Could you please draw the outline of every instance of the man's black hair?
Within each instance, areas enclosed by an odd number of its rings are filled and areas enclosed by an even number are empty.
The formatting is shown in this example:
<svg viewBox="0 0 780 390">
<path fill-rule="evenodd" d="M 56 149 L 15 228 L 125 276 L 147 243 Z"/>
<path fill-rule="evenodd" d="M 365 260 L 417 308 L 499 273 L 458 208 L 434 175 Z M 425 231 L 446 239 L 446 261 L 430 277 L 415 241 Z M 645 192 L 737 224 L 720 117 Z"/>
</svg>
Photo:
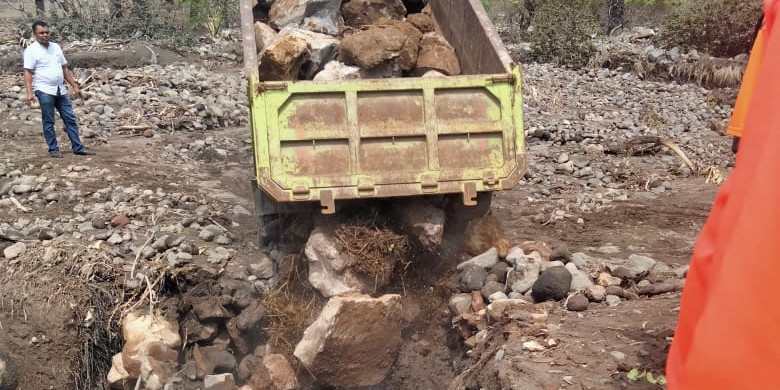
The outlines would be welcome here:
<svg viewBox="0 0 780 390">
<path fill-rule="evenodd" d="M 33 33 L 36 31 L 37 27 L 49 27 L 49 26 L 46 22 L 38 20 L 39 21 L 35 21 L 32 25 L 32 29 Z"/>
</svg>

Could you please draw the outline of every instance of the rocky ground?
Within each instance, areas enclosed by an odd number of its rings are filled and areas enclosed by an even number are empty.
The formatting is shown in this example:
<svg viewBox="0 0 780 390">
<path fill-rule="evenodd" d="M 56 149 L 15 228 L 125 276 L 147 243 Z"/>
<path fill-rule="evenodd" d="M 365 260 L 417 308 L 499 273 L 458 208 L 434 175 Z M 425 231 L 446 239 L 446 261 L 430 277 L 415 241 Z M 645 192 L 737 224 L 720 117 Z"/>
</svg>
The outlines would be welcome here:
<svg viewBox="0 0 780 390">
<path fill-rule="evenodd" d="M 189 60 L 115 70 L 98 66 L 76 71 L 89 98 L 75 104 L 86 143 L 99 154 L 85 158 L 68 153 L 60 160 L 47 158 L 37 110 L 24 107 L 21 75 L 5 67 L 0 75 L 0 280 L 0 360 L 17 363 L 0 368 L 0 390 L 15 376 L 21 389 L 102 388 L 113 359 L 113 382 L 143 376 L 147 387 L 172 380 L 175 388 L 231 388 L 231 382 L 251 388 L 308 388 L 347 387 L 370 382 L 376 371 L 317 379 L 297 359 L 309 364 L 317 359 L 293 350 L 304 328 L 315 320 L 326 303 L 309 283 L 303 246 L 309 236 L 309 220 L 289 221 L 285 243 L 258 249 L 250 185 L 252 156 L 242 78 L 237 63 L 212 64 L 192 56 Z M 657 388 L 646 379 L 629 380 L 631 368 L 660 375 L 674 327 L 684 269 L 719 183 L 729 172 L 730 139 L 721 133 L 730 112 L 729 90 L 708 90 L 696 85 L 643 81 L 633 74 L 603 68 L 575 71 L 529 63 L 523 69 L 529 173 L 516 189 L 495 195 L 491 209 L 511 246 L 525 244 L 502 258 L 489 252 L 474 259 L 463 250 L 463 237 L 446 231 L 443 253 L 412 252 L 405 273 L 394 273 L 378 294 L 389 294 L 371 308 L 388 320 L 374 325 L 398 337 L 371 341 L 398 351 L 392 366 L 373 365 L 388 376 L 370 388 L 415 389 L 474 388 L 562 389 Z M 365 303 L 329 302 L 331 319 Z M 136 367 L 123 364 L 151 345 L 159 348 Z M 151 338 L 133 333 L 134 324 L 157 327 Z M 558 301 L 534 303 L 545 290 Z M 676 144 L 691 164 L 664 145 Z M 68 141 L 61 134 L 60 145 L 67 151 Z M 477 265 L 458 266 L 467 259 Z"/>
</svg>

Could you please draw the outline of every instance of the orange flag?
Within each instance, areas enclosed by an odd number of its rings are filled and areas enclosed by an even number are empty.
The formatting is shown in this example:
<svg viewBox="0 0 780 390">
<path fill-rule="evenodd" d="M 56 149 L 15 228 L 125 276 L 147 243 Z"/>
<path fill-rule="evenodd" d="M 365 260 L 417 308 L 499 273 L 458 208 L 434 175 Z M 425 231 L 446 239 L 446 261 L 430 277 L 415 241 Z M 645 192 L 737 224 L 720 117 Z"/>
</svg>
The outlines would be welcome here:
<svg viewBox="0 0 780 390">
<path fill-rule="evenodd" d="M 780 0 L 765 0 L 765 47 L 745 124 L 746 131 L 741 143 L 735 170 L 721 188 L 695 248 L 683 295 L 677 328 L 667 362 L 668 390 L 757 390 L 780 389 L 780 255 L 780 26 L 775 26 Z"/>
</svg>

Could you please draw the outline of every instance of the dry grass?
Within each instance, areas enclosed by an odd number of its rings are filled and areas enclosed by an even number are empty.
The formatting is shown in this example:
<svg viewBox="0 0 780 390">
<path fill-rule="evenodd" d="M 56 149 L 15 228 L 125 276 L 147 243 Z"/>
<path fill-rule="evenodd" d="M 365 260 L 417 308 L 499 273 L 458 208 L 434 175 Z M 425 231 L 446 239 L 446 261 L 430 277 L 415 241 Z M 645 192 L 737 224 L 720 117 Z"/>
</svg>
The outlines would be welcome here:
<svg viewBox="0 0 780 390">
<path fill-rule="evenodd" d="M 589 66 L 596 68 L 621 69 L 634 73 L 640 78 L 658 78 L 683 82 L 692 82 L 707 88 L 727 88 L 738 87 L 741 83 L 745 66 L 745 62 L 729 59 L 706 57 L 692 62 L 660 63 L 649 62 L 644 53 L 627 50 L 611 52 L 604 49 L 590 60 Z"/>
<path fill-rule="evenodd" d="M 705 58 L 698 61 L 690 63 L 683 63 L 668 65 L 667 72 L 672 78 L 676 80 L 692 81 L 699 85 L 712 88 L 732 87 L 736 87 L 740 85 L 743 76 L 745 64 L 734 60 L 715 58 Z"/>
<path fill-rule="evenodd" d="M 316 291 L 312 290 L 291 291 L 290 284 L 285 284 L 276 289 L 268 291 L 264 294 L 262 299 L 270 320 L 266 331 L 269 337 L 271 344 L 283 348 L 286 355 L 291 356 L 296 344 L 301 338 L 305 330 L 314 320 L 322 308 L 322 304 L 318 298 Z"/>
<path fill-rule="evenodd" d="M 407 237 L 398 234 L 386 228 L 381 228 L 370 222 L 358 222 L 351 224 L 342 224 L 335 232 L 337 240 L 344 250 L 355 258 L 355 262 L 349 268 L 359 274 L 371 277 L 377 280 L 385 280 L 392 274 L 395 263 L 400 262 L 406 267 L 409 263 L 405 257 L 408 245 Z"/>
</svg>

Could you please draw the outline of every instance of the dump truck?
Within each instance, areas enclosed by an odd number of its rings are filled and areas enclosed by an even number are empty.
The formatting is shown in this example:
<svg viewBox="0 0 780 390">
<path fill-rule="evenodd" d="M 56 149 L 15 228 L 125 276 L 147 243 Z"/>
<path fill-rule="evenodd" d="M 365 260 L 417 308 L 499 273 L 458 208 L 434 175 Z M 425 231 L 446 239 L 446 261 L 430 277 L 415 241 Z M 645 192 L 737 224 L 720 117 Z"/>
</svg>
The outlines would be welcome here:
<svg viewBox="0 0 780 390">
<path fill-rule="evenodd" d="M 256 210 L 260 229 L 277 214 L 313 207 L 326 215 L 334 213 L 340 201 L 433 195 L 455 197 L 466 207 L 489 204 L 491 192 L 514 188 L 526 171 L 524 145 L 520 65 L 512 61 L 479 0 L 428 0 L 437 29 L 455 49 L 461 68 L 461 75 L 444 77 L 414 77 L 350 80 L 330 82 L 298 81 L 262 81 L 258 71 L 251 0 L 241 0 L 243 51 L 248 88 L 255 171 L 253 185 Z"/>
</svg>

